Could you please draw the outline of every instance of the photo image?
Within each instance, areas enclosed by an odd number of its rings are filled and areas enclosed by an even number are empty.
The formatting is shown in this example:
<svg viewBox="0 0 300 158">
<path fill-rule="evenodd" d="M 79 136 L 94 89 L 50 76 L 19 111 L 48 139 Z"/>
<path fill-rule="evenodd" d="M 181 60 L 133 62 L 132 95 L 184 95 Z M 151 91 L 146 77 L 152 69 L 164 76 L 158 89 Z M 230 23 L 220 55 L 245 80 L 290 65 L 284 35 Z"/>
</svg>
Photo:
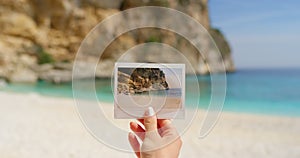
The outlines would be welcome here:
<svg viewBox="0 0 300 158">
<path fill-rule="evenodd" d="M 182 118 L 184 115 L 184 89 L 185 91 L 184 82 L 185 72 L 183 64 L 163 64 L 129 63 L 117 63 L 115 69 L 115 87 L 114 91 L 115 97 L 115 118 L 136 118 L 143 117 L 143 113 L 147 107 L 153 107 L 158 116 L 162 118 Z"/>
</svg>

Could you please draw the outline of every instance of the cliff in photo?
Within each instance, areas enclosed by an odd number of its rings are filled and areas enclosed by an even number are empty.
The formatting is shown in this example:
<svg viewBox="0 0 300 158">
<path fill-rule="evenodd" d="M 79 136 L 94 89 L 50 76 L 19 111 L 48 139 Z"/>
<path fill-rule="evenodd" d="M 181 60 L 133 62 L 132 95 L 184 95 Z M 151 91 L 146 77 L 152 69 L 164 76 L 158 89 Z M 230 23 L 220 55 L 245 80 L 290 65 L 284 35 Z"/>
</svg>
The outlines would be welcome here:
<svg viewBox="0 0 300 158">
<path fill-rule="evenodd" d="M 129 74 L 119 71 L 118 72 L 118 85 L 117 87 L 118 93 L 128 94 L 132 94 L 146 92 L 158 90 L 168 90 L 169 86 L 166 80 L 166 77 L 163 71 L 158 68 L 136 68 Z"/>
</svg>

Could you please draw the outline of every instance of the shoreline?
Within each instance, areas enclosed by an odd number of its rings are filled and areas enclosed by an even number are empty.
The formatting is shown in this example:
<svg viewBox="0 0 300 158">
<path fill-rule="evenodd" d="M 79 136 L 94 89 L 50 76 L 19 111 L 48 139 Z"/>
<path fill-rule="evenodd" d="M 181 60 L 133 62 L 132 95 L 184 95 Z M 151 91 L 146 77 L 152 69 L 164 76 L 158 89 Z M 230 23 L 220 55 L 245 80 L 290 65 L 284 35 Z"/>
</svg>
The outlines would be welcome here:
<svg viewBox="0 0 300 158">
<path fill-rule="evenodd" d="M 48 97 L 33 93 L 23 94 L 10 93 L 0 91 L 1 102 L 0 109 L 0 123 L 3 127 L 0 131 L 0 154 L 6 158 L 15 157 L 50 157 L 60 157 L 64 158 L 71 157 L 100 157 L 104 155 L 107 157 L 134 157 L 132 153 L 126 153 L 114 150 L 102 144 L 93 138 L 85 128 L 77 114 L 73 99 L 65 98 Z M 300 131 L 300 118 L 271 116 L 266 116 L 226 112 L 222 112 L 221 116 L 213 130 L 203 139 L 197 139 L 200 122 L 194 121 L 182 137 L 184 143 L 181 153 L 181 157 L 283 157 L 288 157 L 295 158 L 300 156 L 300 139 L 299 135 Z M 128 124 L 129 120 L 120 120 L 125 124 L 117 123 L 125 129 L 129 131 Z M 197 117 L 201 121 L 204 114 L 204 110 L 199 110 Z M 112 104 L 103 103 L 105 108 L 111 108 Z"/>
<path fill-rule="evenodd" d="M 226 112 L 224 113 L 242 114 L 248 115 L 263 116 L 279 117 L 286 118 L 300 118 L 300 115 L 294 115 L 296 114 L 291 115 L 285 114 L 278 114 L 263 112 L 244 111 L 242 110 L 228 110 L 223 108 L 222 112 L 220 113 Z M 44 94 L 36 92 L 31 92 L 27 93 L 15 91 L 11 91 L 3 90 L 0 89 L 0 93 L 6 93 L 17 94 L 21 95 L 26 94 L 40 95 L 40 96 L 53 98 L 62 99 L 69 99 L 73 100 L 73 96 L 60 96 L 48 94 Z M 104 100 L 100 102 L 106 104 L 112 104 L 113 106 L 113 102 Z M 206 111 L 208 109 L 206 108 L 198 107 L 198 110 L 202 111 Z M 194 109 L 195 107 L 185 105 L 185 108 L 188 109 Z M 90 99 L 83 98 L 83 100 L 88 100 Z"/>
</svg>

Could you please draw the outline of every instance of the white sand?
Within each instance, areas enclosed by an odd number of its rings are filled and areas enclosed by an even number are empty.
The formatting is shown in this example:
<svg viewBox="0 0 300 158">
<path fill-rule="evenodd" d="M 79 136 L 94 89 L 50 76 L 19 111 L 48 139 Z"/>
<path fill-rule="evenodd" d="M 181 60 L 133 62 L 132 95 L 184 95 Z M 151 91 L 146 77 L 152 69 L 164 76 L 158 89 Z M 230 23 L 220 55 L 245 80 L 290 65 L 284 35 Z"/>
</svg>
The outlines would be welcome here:
<svg viewBox="0 0 300 158">
<path fill-rule="evenodd" d="M 1 101 L 0 106 L 0 158 L 7 158 L 82 158 L 119 157 L 126 158 L 135 156 L 130 153 L 125 153 L 108 148 L 97 141 L 85 130 L 76 112 L 73 100 L 69 99 L 46 97 L 35 94 L 20 94 L 0 92 L 0 97 Z M 184 144 L 181 153 L 181 157 L 188 158 L 192 157 L 215 158 L 225 157 L 232 158 L 248 157 L 273 158 L 300 158 L 300 118 L 295 118 L 241 114 L 224 112 L 214 129 L 205 139 L 198 139 L 192 136 L 199 128 L 198 123 L 194 122 L 191 128 L 184 134 L 183 139 Z"/>
</svg>

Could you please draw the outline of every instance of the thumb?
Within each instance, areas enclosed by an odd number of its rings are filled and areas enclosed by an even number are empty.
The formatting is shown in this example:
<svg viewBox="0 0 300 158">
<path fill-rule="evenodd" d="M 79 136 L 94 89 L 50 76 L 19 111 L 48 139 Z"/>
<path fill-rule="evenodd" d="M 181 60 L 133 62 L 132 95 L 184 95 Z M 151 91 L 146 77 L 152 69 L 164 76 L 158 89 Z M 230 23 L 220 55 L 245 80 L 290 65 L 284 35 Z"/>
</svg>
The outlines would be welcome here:
<svg viewBox="0 0 300 158">
<path fill-rule="evenodd" d="M 145 131 L 148 132 L 157 130 L 157 119 L 154 109 L 151 107 L 149 107 L 146 111 L 144 115 L 145 117 L 144 116 L 144 121 Z"/>
<path fill-rule="evenodd" d="M 152 152 L 155 148 L 156 150 L 158 145 L 159 146 L 161 136 L 160 138 L 160 136 L 157 129 L 157 118 L 153 108 L 151 107 L 149 107 L 146 111 L 144 115 L 145 136 L 141 149 L 141 157 L 148 157 L 152 155 L 153 154 Z"/>
</svg>

